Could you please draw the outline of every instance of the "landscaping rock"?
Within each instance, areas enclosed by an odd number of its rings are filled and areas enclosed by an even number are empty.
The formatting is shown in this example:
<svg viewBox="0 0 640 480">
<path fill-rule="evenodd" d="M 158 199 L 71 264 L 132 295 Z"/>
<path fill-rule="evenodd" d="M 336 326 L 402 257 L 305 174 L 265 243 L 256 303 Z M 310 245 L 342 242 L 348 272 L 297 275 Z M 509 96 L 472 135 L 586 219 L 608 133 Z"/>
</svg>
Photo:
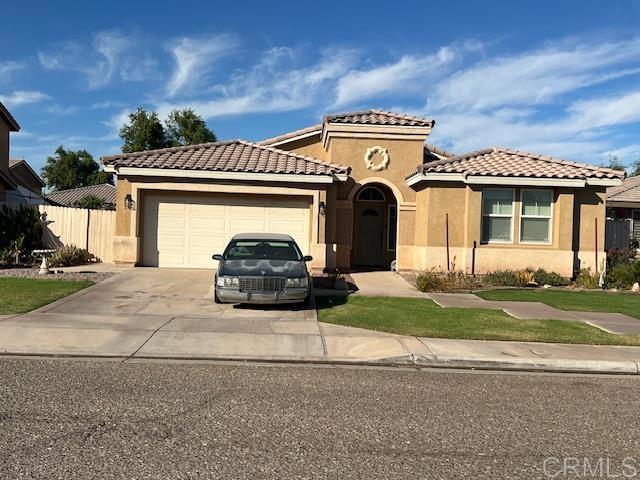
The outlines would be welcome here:
<svg viewBox="0 0 640 480">
<path fill-rule="evenodd" d="M 636 282 L 635 282 L 632 287 L 632 292 L 639 293 L 640 291 L 640 283 Z"/>
<path fill-rule="evenodd" d="M 66 272 L 62 269 L 54 268 L 51 269 L 52 274 L 44 275 L 38 274 L 38 268 L 14 268 L 0 269 L 0 278 L 10 277 L 15 278 L 51 279 L 55 279 L 79 281 L 87 280 L 96 283 L 100 282 L 112 276 L 113 272 L 92 272 L 90 266 L 87 266 L 87 271 L 83 272 Z"/>
</svg>

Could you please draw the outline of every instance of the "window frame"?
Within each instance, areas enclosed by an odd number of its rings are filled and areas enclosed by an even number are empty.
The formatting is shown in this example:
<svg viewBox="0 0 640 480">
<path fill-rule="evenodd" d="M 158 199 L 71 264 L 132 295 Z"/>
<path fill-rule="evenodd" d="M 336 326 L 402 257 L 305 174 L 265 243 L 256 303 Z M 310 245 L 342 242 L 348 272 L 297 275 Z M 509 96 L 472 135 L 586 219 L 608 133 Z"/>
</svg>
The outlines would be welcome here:
<svg viewBox="0 0 640 480">
<path fill-rule="evenodd" d="M 481 244 L 514 244 L 514 238 L 515 216 L 516 210 L 515 206 L 516 200 L 516 188 L 487 187 L 489 188 L 483 188 L 481 203 L 482 201 L 481 216 L 481 233 L 480 231 Z M 512 210 L 511 215 L 497 214 L 485 213 L 485 191 L 510 191 L 512 200 L 511 199 Z M 490 217 L 501 218 L 511 218 L 510 227 L 510 240 L 497 240 L 485 239 L 483 238 L 484 232 L 484 225 L 485 217 L 492 218 Z"/>
<path fill-rule="evenodd" d="M 553 189 L 545 188 L 521 188 L 520 191 L 519 227 L 519 243 L 526 245 L 553 245 L 553 236 L 554 202 L 555 193 Z M 549 192 L 551 196 L 550 205 L 550 216 L 530 215 L 525 215 L 524 213 L 524 200 L 523 202 L 524 193 L 529 191 L 538 192 Z M 523 220 L 528 218 L 539 219 L 543 218 L 548 219 L 549 223 L 548 241 L 544 242 L 536 241 L 527 241 L 522 239 L 523 227 L 522 229 Z"/>
<path fill-rule="evenodd" d="M 382 203 L 386 203 L 387 199 L 385 194 L 382 190 L 375 186 L 364 186 L 358 193 L 356 199 L 357 201 L 361 202 Z M 376 191 L 381 195 L 382 199 L 383 200 L 378 200 L 362 199 L 361 196 L 367 189 L 371 189 Z"/>
<path fill-rule="evenodd" d="M 391 252 L 391 251 L 395 252 L 397 250 L 398 228 L 398 218 L 399 220 L 398 212 L 398 208 L 396 204 L 392 203 L 387 205 L 387 230 L 386 241 L 387 251 Z M 395 210 L 395 240 L 394 245 L 390 246 L 391 221 L 391 210 L 393 207 Z"/>
</svg>

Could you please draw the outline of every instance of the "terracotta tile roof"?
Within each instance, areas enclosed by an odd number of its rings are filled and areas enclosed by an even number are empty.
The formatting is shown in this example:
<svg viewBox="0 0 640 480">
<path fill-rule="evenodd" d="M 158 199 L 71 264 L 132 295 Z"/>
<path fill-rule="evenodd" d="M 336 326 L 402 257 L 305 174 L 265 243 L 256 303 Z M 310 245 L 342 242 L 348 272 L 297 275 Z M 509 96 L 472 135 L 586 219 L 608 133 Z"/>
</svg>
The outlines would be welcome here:
<svg viewBox="0 0 640 480">
<path fill-rule="evenodd" d="M 262 145 L 269 145 L 280 142 L 303 135 L 307 134 L 311 134 L 316 132 L 320 135 L 322 128 L 322 124 L 317 124 L 305 128 L 286 133 L 281 135 L 256 142 L 257 144 Z"/>
<path fill-rule="evenodd" d="M 435 145 L 429 143 L 425 143 L 424 146 L 423 164 L 432 161 L 436 161 L 442 159 L 439 157 L 446 157 L 450 158 L 455 156 L 454 153 L 445 150 Z"/>
<path fill-rule="evenodd" d="M 382 125 L 405 126 L 432 127 L 435 123 L 435 121 L 419 117 L 374 109 L 369 110 L 343 113 L 328 115 L 324 117 L 324 123 L 362 124 L 365 125 Z"/>
<path fill-rule="evenodd" d="M 116 187 L 110 184 L 101 184 L 97 185 L 88 186 L 65 190 L 55 191 L 50 193 L 45 196 L 46 200 L 55 205 L 64 206 L 74 206 L 75 202 L 79 201 L 88 196 L 94 196 L 103 199 L 106 204 L 115 205 L 116 201 Z"/>
<path fill-rule="evenodd" d="M 609 187 L 607 190 L 607 201 L 614 202 L 637 202 L 640 206 L 640 176 L 636 176 L 625 179 L 621 185 L 614 187 Z"/>
<path fill-rule="evenodd" d="M 433 161 L 423 164 L 413 173 L 408 178 L 418 173 L 457 173 L 466 176 L 487 176 L 544 178 L 579 179 L 595 178 L 610 179 L 624 179 L 624 172 L 582 163 L 571 162 L 537 154 L 527 153 L 500 147 L 493 147 L 449 158 L 444 160 Z"/>
<path fill-rule="evenodd" d="M 328 163 L 315 158 L 241 140 L 228 141 L 169 148 L 102 157 L 102 163 L 116 168 L 123 167 L 169 169 L 278 174 L 328 175 L 337 174 L 347 174 L 351 171 L 349 167 Z"/>
<path fill-rule="evenodd" d="M 2 103 L 0 101 L 0 118 L 4 119 L 10 127 L 10 131 L 16 132 L 20 130 L 20 126 L 15 119 Z"/>
</svg>

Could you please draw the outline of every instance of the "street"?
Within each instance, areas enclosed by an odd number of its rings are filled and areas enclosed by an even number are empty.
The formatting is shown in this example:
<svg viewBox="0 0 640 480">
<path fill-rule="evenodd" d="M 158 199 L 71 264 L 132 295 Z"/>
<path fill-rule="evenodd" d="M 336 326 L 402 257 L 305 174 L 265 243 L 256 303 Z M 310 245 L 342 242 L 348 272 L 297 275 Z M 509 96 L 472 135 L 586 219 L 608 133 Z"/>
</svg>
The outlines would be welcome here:
<svg viewBox="0 0 640 480">
<path fill-rule="evenodd" d="M 497 373 L 434 370 L 422 371 L 384 369 L 181 363 L 126 363 L 111 361 L 92 361 L 1 358 L 0 363 L 0 479 L 28 478 L 65 479 L 299 478 L 492 478 L 563 478 L 562 458 L 607 459 L 610 474 L 621 473 L 623 460 L 640 456 L 640 385 L 635 377 Z"/>
</svg>

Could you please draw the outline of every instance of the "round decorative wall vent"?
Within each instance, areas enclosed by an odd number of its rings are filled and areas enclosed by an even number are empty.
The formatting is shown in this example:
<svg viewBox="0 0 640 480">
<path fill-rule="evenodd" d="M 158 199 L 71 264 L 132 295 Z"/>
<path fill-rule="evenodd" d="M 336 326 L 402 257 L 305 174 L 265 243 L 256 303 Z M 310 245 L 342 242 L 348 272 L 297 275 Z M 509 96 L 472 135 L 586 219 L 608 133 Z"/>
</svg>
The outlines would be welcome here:
<svg viewBox="0 0 640 480">
<path fill-rule="evenodd" d="M 380 146 L 374 146 L 368 148 L 365 154 L 364 161 L 365 159 L 366 168 L 375 171 L 379 171 L 387 169 L 390 161 L 389 155 L 387 149 Z M 376 157 L 380 157 L 380 160 L 376 163 L 374 163 Z"/>
</svg>

